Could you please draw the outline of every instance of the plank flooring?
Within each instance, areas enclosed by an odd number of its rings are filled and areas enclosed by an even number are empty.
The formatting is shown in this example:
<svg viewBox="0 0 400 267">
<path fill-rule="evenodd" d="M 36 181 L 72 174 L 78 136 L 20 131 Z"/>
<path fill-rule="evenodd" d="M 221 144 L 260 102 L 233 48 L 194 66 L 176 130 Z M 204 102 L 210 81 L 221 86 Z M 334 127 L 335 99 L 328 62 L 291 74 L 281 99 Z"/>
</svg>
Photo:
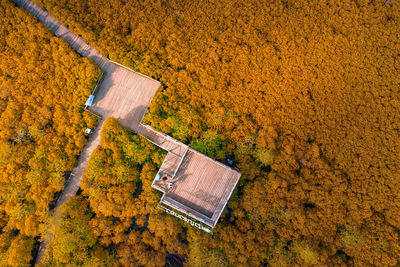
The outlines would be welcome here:
<svg viewBox="0 0 400 267">
<path fill-rule="evenodd" d="M 59 22 L 54 18 L 48 14 L 48 12 L 42 9 L 37 6 L 30 0 L 13 0 L 17 5 L 21 6 L 35 16 L 37 20 L 41 22 L 46 26 L 57 36 L 62 38 L 68 42 L 71 47 L 75 50 L 81 55 L 89 58 L 93 60 L 103 71 L 107 71 L 110 66 L 110 61 L 106 58 L 101 55 L 98 51 L 91 47 L 79 36 L 69 31 L 67 27 Z"/>
<path fill-rule="evenodd" d="M 241 174 L 221 164 L 190 148 L 187 153 L 174 179 L 173 180 L 174 184 L 172 188 L 165 191 L 165 195 L 169 198 L 175 200 L 181 204 L 182 208 L 186 207 L 198 212 L 208 217 L 213 223 L 217 222 L 221 211 L 225 206 L 230 195 L 240 177 Z"/>
<path fill-rule="evenodd" d="M 139 132 L 140 123 L 150 105 L 151 100 L 160 86 L 160 82 L 148 78 L 138 74 L 130 70 L 110 62 L 108 69 L 104 74 L 103 80 L 100 84 L 98 90 L 95 95 L 93 103 L 89 109 L 104 117 L 112 116 L 118 119 L 121 125 L 135 132 Z"/>
<path fill-rule="evenodd" d="M 187 149 L 187 145 L 186 145 L 163 133 L 159 132 L 156 131 L 149 126 L 141 123 L 140 124 L 137 130 L 137 133 L 147 138 L 147 139 L 163 149 L 167 151 L 171 152 L 180 156 L 183 156 Z"/>
</svg>

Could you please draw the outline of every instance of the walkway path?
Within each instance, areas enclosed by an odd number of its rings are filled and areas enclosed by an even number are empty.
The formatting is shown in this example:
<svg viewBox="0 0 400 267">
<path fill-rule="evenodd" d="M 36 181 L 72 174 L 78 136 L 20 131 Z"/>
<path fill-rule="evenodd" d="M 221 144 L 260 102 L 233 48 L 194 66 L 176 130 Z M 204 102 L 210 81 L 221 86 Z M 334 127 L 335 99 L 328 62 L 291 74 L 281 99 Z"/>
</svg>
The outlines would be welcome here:
<svg viewBox="0 0 400 267">
<path fill-rule="evenodd" d="M 97 127 L 89 138 L 89 139 L 78 159 L 77 166 L 73 170 L 68 179 L 64 189 L 61 194 L 56 203 L 53 216 L 57 218 L 59 207 L 66 202 L 72 197 L 76 195 L 79 189 L 81 180 L 83 178 L 88 161 L 92 153 L 99 144 L 100 146 L 100 135 L 104 120 L 100 119 Z M 53 236 L 49 233 L 40 245 L 36 259 L 35 264 L 39 264 L 41 260 L 45 254 L 47 245 L 50 241 Z"/>
<path fill-rule="evenodd" d="M 136 72 L 109 60 L 87 44 L 81 37 L 69 31 L 67 27 L 57 21 L 45 11 L 37 6 L 30 0 L 13 0 L 17 5 L 21 6 L 31 13 L 58 36 L 66 40 L 81 56 L 91 58 L 104 72 L 104 78 L 97 91 L 92 105 L 89 109 L 99 114 L 102 118 L 79 157 L 77 165 L 73 170 L 65 186 L 64 190 L 56 203 L 53 216 L 53 223 L 57 223 L 59 207 L 66 202 L 77 193 L 91 154 L 100 143 L 100 133 L 105 119 L 110 116 L 117 118 L 121 125 L 144 137 L 158 146 L 168 151 L 167 156 L 160 170 L 174 178 L 179 169 L 181 176 L 181 187 L 175 186 L 174 195 L 190 199 L 205 208 L 210 209 L 213 215 L 211 222 L 205 224 L 214 227 L 228 199 L 240 177 L 239 173 L 191 149 L 186 145 L 163 133 L 155 131 L 150 126 L 140 123 L 149 107 L 152 98 L 161 84 L 157 81 L 142 74 Z M 39 264 L 45 255 L 47 245 L 53 237 L 49 232 L 40 245 L 35 264 Z M 208 192 L 207 197 L 200 198 L 195 196 L 204 191 Z M 192 210 L 190 204 L 184 204 L 184 211 Z M 213 196 L 214 201 L 210 204 L 209 196 Z M 193 155 L 189 157 L 184 156 L 188 153 Z M 184 168 L 180 168 L 181 164 L 186 164 Z M 225 177 L 226 182 L 220 182 Z M 197 218 L 193 212 L 191 216 Z M 185 190 L 178 191 L 179 187 Z M 230 187 L 225 185 L 231 183 Z M 186 163 L 182 162 L 186 158 Z M 176 208 L 181 211 L 180 207 Z"/>
<path fill-rule="evenodd" d="M 144 124 L 140 123 L 137 128 L 135 132 L 137 132 L 137 133 L 161 148 L 167 151 L 177 155 L 181 157 L 183 156 L 187 149 L 187 145 L 186 145 L 171 137 L 163 133 L 159 132 L 156 131 L 149 126 Z"/>
<path fill-rule="evenodd" d="M 70 32 L 66 26 L 60 23 L 45 11 L 37 6 L 30 0 L 13 0 L 17 5 L 21 6 L 31 13 L 41 22 L 49 28 L 55 35 L 64 39 L 69 43 L 69 45 L 81 55 L 91 59 L 106 73 L 115 68 L 115 65 L 111 63 L 108 59 L 104 57 L 97 51 L 91 47 L 79 36 Z M 91 154 L 98 145 L 100 145 L 100 133 L 105 118 L 99 121 L 97 126 L 83 150 L 78 159 L 77 165 L 73 170 L 69 178 L 68 179 L 64 189 L 56 203 L 53 216 L 56 220 L 58 212 L 60 206 L 66 202 L 73 196 L 75 196 L 78 190 Z M 40 245 L 35 264 L 39 264 L 45 254 L 47 245 L 52 237 L 49 233 Z"/>
<path fill-rule="evenodd" d="M 41 22 L 51 30 L 55 35 L 64 39 L 69 43 L 69 45 L 81 55 L 92 59 L 105 73 L 108 69 L 110 64 L 109 60 L 101 55 L 98 51 L 91 47 L 79 36 L 69 31 L 67 27 L 59 22 L 54 18 L 50 16 L 48 12 L 42 9 L 36 5 L 30 0 L 13 0 L 17 5 L 21 6 L 35 16 L 37 20 Z"/>
</svg>

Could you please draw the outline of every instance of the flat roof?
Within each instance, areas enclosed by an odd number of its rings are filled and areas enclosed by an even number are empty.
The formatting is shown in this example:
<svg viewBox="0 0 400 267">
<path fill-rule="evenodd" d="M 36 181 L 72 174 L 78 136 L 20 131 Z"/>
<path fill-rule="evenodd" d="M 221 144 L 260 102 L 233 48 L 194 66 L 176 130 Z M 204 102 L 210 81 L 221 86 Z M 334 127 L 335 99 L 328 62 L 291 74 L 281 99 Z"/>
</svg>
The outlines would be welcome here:
<svg viewBox="0 0 400 267">
<path fill-rule="evenodd" d="M 177 156 L 171 152 L 167 154 L 166 159 L 160 169 L 161 175 L 156 177 L 153 183 L 153 187 L 163 192 L 164 194 L 161 200 L 162 203 L 174 208 L 185 214 L 194 218 L 211 227 L 215 226 L 235 187 L 241 175 L 240 173 L 190 148 L 189 147 L 181 162 L 180 166 L 177 166 L 176 175 L 171 179 L 163 180 L 163 169 L 171 170 L 171 165 L 175 164 L 179 161 Z M 171 182 L 173 182 L 172 188 L 167 185 Z M 170 170 L 167 174 L 171 174 Z"/>
</svg>

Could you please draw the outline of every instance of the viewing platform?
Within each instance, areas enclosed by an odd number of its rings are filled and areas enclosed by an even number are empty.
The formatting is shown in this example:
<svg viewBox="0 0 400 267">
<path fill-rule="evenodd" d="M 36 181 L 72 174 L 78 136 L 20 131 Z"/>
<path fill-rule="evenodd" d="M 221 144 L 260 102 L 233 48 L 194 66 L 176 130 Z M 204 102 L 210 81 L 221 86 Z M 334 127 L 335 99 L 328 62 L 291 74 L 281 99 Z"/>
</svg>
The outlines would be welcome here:
<svg viewBox="0 0 400 267">
<path fill-rule="evenodd" d="M 182 157 L 170 156 L 171 152 L 168 153 L 162 165 L 153 182 L 152 186 L 158 190 L 164 193 L 161 202 L 166 205 L 174 208 L 182 213 L 194 218 L 210 227 L 214 228 L 240 177 L 240 173 L 190 148 L 188 146 L 186 151 Z"/>
<path fill-rule="evenodd" d="M 99 88 L 94 96 L 90 110 L 104 117 L 112 116 L 118 119 L 121 125 L 142 136 L 154 144 L 168 152 L 153 182 L 152 186 L 163 193 L 160 203 L 168 206 L 213 228 L 216 224 L 240 177 L 240 173 L 227 166 L 200 153 L 166 134 L 156 131 L 149 126 L 141 122 L 149 107 L 152 98 L 161 84 L 157 81 L 137 73 L 123 66 L 111 62 L 108 67 L 108 72 L 104 72 L 104 80 L 99 84 Z"/>
</svg>

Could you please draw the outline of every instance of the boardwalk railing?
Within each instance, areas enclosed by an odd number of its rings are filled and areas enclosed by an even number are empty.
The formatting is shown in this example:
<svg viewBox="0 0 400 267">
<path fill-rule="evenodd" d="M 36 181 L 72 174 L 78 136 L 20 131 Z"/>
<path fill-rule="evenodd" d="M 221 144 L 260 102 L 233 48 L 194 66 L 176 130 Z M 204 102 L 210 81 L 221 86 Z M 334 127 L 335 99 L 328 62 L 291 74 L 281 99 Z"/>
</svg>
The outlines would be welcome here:
<svg viewBox="0 0 400 267">
<path fill-rule="evenodd" d="M 189 150 L 189 147 L 187 146 L 186 150 L 181 158 L 179 163 L 178 164 L 173 174 L 172 178 L 173 180 L 176 175 L 186 155 L 188 150 Z"/>
<path fill-rule="evenodd" d="M 212 235 L 213 233 L 213 231 L 199 223 L 192 220 L 187 217 L 180 214 L 168 208 L 163 205 L 158 205 L 158 208 L 164 211 L 165 212 L 170 214 L 176 217 L 177 218 L 182 220 L 188 223 L 193 226 L 197 227 L 197 228 L 206 232 Z"/>
<path fill-rule="evenodd" d="M 95 94 L 97 90 L 99 85 L 102 81 L 102 80 L 104 77 L 104 72 L 103 70 L 99 78 L 97 79 L 95 87 L 93 89 L 91 94 L 85 104 L 85 108 L 84 108 L 86 111 L 87 107 L 91 106 L 95 96 Z"/>
</svg>

